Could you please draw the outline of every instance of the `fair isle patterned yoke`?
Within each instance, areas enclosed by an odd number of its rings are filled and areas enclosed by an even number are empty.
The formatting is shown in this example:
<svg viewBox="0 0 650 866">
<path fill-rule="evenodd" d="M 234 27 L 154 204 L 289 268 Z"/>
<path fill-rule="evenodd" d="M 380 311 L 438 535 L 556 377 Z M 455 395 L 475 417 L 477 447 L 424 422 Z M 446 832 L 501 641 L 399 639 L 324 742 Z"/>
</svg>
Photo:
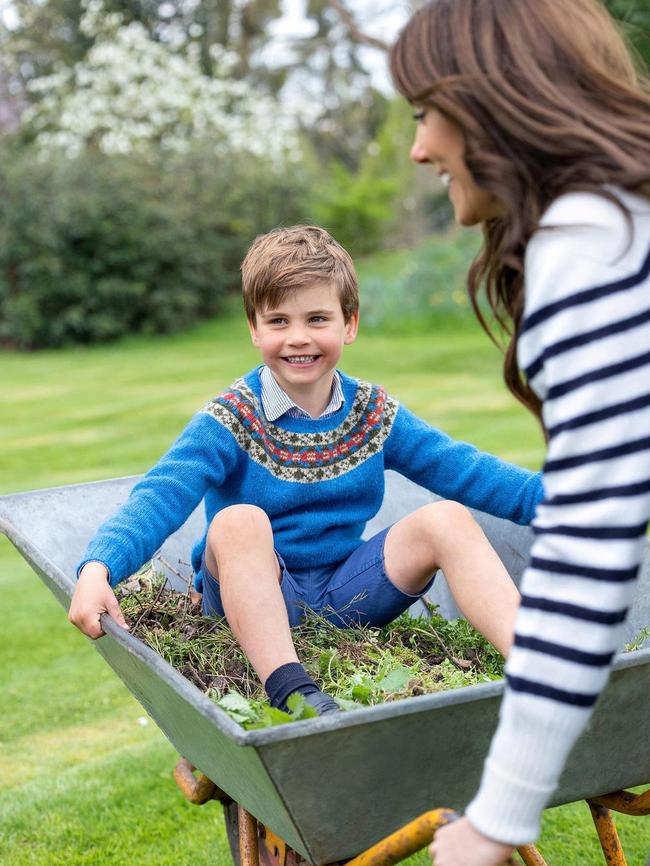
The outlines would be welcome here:
<svg viewBox="0 0 650 866">
<path fill-rule="evenodd" d="M 344 421 L 332 431 L 301 433 L 286 430 L 266 420 L 259 400 L 244 379 L 240 378 L 227 390 L 207 404 L 203 411 L 213 417 L 233 434 L 238 444 L 255 462 L 264 467 L 278 479 L 303 483 L 310 483 L 337 478 L 381 451 L 394 422 L 399 403 L 387 395 L 383 387 L 359 381 L 353 404 Z"/>
</svg>

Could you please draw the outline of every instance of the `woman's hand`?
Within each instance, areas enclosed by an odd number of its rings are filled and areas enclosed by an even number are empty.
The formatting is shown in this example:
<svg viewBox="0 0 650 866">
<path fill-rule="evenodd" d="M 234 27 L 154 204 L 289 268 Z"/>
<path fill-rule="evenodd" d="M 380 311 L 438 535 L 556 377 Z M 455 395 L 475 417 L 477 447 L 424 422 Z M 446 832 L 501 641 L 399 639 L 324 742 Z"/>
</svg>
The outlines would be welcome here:
<svg viewBox="0 0 650 866">
<path fill-rule="evenodd" d="M 510 858 L 514 850 L 512 846 L 500 843 L 490 839 L 475 829 L 468 819 L 463 817 L 437 831 L 434 839 L 429 848 L 434 866 L 502 866 L 514 862 Z"/>
<path fill-rule="evenodd" d="M 86 564 L 81 571 L 68 613 L 68 619 L 72 623 L 86 635 L 94 640 L 105 634 L 101 628 L 100 615 L 107 612 L 121 627 L 129 629 L 116 597 L 108 581 L 108 571 L 102 563 L 92 561 Z"/>
</svg>

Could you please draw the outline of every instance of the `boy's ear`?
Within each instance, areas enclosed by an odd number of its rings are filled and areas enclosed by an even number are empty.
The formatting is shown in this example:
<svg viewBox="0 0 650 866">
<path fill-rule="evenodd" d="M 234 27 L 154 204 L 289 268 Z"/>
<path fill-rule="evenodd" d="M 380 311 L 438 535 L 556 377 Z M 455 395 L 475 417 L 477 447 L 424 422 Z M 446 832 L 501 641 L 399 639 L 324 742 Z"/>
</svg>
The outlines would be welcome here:
<svg viewBox="0 0 650 866">
<path fill-rule="evenodd" d="M 359 315 L 358 311 L 351 315 L 345 326 L 345 333 L 344 344 L 348 345 L 354 342 L 357 336 L 359 321 Z"/>
<path fill-rule="evenodd" d="M 247 322 L 252 342 L 254 346 L 258 346 L 259 342 L 257 334 L 256 323 L 248 319 L 247 318 Z"/>
</svg>

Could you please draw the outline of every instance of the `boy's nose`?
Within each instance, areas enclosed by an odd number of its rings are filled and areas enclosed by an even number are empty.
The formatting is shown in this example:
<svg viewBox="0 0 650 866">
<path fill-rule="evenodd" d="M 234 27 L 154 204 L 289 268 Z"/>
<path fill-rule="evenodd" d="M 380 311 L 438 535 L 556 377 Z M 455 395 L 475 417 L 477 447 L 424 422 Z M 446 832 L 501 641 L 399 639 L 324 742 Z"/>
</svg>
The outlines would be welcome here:
<svg viewBox="0 0 650 866">
<path fill-rule="evenodd" d="M 288 337 L 288 342 L 290 345 L 294 345 L 298 346 L 307 344 L 309 341 L 309 336 L 304 330 L 300 328 L 296 328 L 291 331 Z"/>
</svg>

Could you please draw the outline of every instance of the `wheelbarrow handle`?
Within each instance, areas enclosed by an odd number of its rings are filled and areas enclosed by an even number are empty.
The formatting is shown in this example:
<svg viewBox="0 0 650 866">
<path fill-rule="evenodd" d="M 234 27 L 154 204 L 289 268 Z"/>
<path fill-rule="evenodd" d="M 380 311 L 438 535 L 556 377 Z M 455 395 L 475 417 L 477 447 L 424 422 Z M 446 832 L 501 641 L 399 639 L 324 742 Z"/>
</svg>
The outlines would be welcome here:
<svg viewBox="0 0 650 866">
<path fill-rule="evenodd" d="M 436 831 L 460 817 L 452 809 L 440 808 L 423 814 L 353 859 L 347 862 L 345 866 L 391 866 L 410 856 L 430 843 Z"/>
<path fill-rule="evenodd" d="M 181 758 L 177 763 L 173 772 L 174 780 L 186 798 L 195 805 L 201 805 L 213 799 L 230 802 L 230 798 L 213 783 L 208 777 L 200 773 L 197 777 L 194 773 L 196 768 L 185 758 Z"/>
<path fill-rule="evenodd" d="M 440 828 L 458 819 L 459 815 L 454 810 L 447 808 L 440 808 L 423 814 L 353 859 L 347 862 L 344 866 L 393 866 L 428 845 Z M 518 852 L 526 866 L 546 866 L 545 861 L 533 845 L 518 847 Z M 509 857 L 507 864 L 515 865 L 515 860 Z"/>
</svg>

